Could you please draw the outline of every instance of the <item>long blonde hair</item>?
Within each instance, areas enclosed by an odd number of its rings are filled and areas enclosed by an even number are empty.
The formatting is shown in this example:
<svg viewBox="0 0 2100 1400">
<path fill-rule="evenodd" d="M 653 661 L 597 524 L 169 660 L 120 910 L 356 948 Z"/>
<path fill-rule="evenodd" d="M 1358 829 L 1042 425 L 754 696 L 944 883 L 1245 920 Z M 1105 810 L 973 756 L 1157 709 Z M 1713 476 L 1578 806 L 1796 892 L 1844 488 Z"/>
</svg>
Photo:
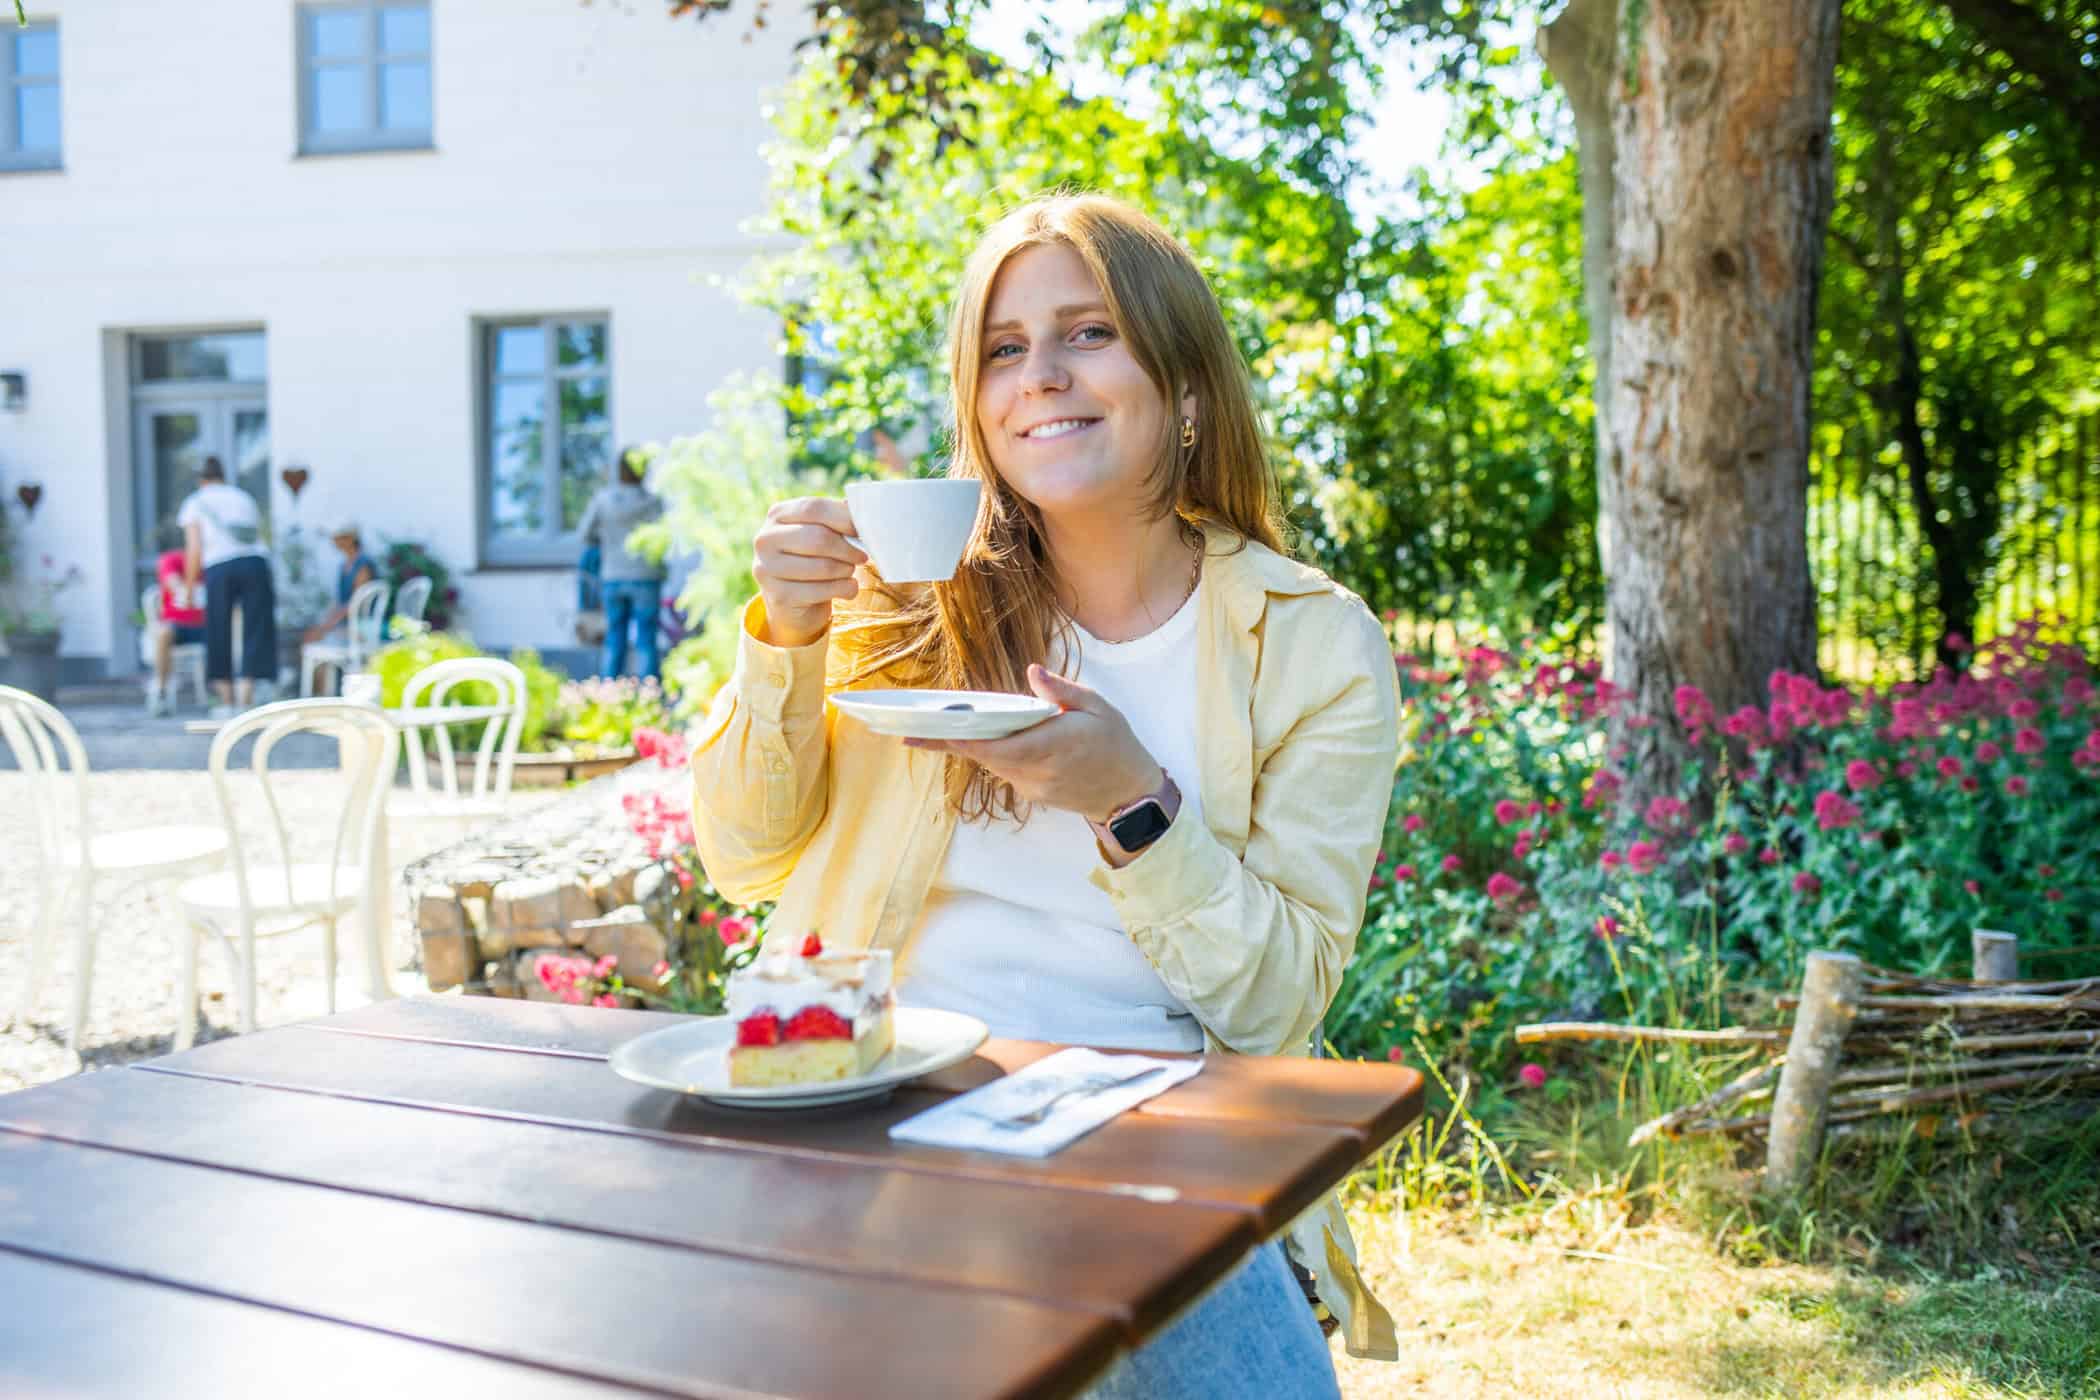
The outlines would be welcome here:
<svg viewBox="0 0 2100 1400">
<path fill-rule="evenodd" d="M 1209 286 L 1188 251 L 1149 216 L 1103 196 L 1056 194 L 1028 201 L 989 228 L 966 263 L 948 328 L 954 449 L 947 475 L 985 481 L 984 502 L 954 579 L 929 585 L 878 585 L 887 609 L 839 619 L 842 640 L 856 657 L 848 683 L 882 672 L 915 686 L 1027 693 L 1027 665 L 1047 661 L 1066 627 L 1038 512 L 1005 483 L 994 467 L 976 413 L 986 311 L 994 280 L 1009 258 L 1024 248 L 1060 243 L 1080 255 L 1102 291 L 1117 332 L 1154 386 L 1174 406 L 1187 391 L 1196 399 L 1197 440 L 1183 448 L 1179 411 L 1166 413 L 1151 475 L 1150 519 L 1176 515 L 1192 529 L 1209 524 L 1281 552 L 1283 546 L 1279 497 L 1244 365 Z M 1018 815 L 1012 787 L 973 764 L 950 758 L 946 773 L 947 802 L 962 816 Z"/>
</svg>

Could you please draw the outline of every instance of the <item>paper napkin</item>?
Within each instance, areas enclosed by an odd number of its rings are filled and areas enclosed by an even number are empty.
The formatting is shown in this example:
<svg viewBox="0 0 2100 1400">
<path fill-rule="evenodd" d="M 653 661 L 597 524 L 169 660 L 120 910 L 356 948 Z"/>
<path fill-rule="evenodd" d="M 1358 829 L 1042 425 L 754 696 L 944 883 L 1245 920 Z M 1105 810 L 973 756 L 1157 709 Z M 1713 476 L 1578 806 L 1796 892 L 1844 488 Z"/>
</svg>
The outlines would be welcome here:
<svg viewBox="0 0 2100 1400">
<path fill-rule="evenodd" d="M 1201 1071 L 1201 1058 L 1173 1059 L 1072 1048 L 1055 1053 L 1011 1074 L 891 1126 L 892 1139 L 926 1145 L 1038 1157 L 1051 1155 L 1113 1118 Z M 1048 1106 L 1040 1122 L 1012 1122 Z"/>
</svg>

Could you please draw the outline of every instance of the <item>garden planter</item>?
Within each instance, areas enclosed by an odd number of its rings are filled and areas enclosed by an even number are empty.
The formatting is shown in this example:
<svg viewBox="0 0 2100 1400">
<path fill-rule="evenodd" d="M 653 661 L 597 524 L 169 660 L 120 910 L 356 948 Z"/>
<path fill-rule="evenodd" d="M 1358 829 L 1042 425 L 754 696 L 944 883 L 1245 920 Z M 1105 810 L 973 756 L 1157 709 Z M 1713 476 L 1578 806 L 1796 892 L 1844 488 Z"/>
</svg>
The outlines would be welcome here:
<svg viewBox="0 0 2100 1400">
<path fill-rule="evenodd" d="M 638 760 L 639 754 L 632 748 L 590 758 L 581 758 L 572 755 L 521 753 L 516 756 L 513 772 L 513 788 L 557 787 L 569 782 L 591 779 L 629 767 Z M 455 752 L 454 761 L 459 781 L 463 788 L 472 783 L 475 763 L 474 754 Z"/>
<path fill-rule="evenodd" d="M 10 633 L 5 638 L 7 655 L 0 655 L 0 684 L 24 690 L 55 704 L 60 682 L 59 632 L 55 631 Z"/>
</svg>

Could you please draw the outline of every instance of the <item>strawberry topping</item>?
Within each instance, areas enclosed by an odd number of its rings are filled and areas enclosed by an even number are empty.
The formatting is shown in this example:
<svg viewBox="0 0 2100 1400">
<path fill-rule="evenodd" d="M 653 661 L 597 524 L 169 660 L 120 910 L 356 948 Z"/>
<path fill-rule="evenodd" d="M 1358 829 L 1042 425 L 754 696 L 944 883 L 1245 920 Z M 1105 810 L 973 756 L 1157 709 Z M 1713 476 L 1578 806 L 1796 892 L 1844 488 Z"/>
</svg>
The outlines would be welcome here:
<svg viewBox="0 0 2100 1400">
<path fill-rule="evenodd" d="M 806 936 L 800 950 L 801 957 L 814 957 L 820 955 L 823 949 L 819 935 L 813 932 Z"/>
<path fill-rule="evenodd" d="M 835 1012 L 821 1005 L 807 1007 L 796 1013 L 788 1022 L 785 1029 L 785 1040 L 792 1041 L 822 1039 L 850 1039 L 853 1033 L 852 1026 Z"/>
<path fill-rule="evenodd" d="M 770 1009 L 762 1009 L 743 1019 L 737 1026 L 736 1043 L 740 1046 L 762 1046 L 778 1044 L 781 1039 L 781 1024 L 779 1016 Z"/>
</svg>

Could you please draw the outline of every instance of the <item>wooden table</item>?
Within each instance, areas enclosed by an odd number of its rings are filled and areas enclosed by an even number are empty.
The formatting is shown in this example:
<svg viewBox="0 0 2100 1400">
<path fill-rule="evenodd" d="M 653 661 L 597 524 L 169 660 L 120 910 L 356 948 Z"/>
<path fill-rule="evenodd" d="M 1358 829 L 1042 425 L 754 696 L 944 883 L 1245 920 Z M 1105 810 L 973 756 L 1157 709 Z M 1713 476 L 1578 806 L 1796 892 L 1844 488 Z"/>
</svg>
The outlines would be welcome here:
<svg viewBox="0 0 2100 1400">
<path fill-rule="evenodd" d="M 1163 1324 L 1419 1115 L 1423 1083 L 1411 1070 L 1353 1062 L 1216 1057 L 1196 1076 L 1044 1161 L 892 1144 L 887 1126 L 1058 1048 L 996 1039 L 966 1063 L 898 1091 L 888 1103 L 795 1113 L 730 1111 L 623 1081 L 605 1063 L 614 1045 L 677 1019 L 648 1013 L 457 996 L 397 1000 L 0 1098 L 0 1393 L 11 1395 L 777 1396 L 858 1399 L 1070 1395 Z"/>
</svg>

